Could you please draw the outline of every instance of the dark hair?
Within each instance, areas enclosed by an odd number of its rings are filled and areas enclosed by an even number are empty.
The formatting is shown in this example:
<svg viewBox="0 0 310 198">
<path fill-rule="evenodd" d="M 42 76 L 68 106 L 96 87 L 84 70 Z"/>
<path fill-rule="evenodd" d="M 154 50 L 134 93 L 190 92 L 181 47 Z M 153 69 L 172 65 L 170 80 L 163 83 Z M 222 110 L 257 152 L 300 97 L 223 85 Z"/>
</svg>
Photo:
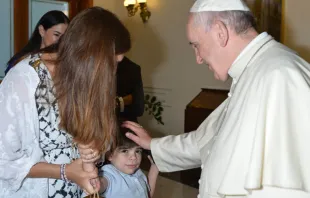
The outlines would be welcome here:
<svg viewBox="0 0 310 198">
<path fill-rule="evenodd" d="M 30 38 L 30 39 L 24 48 L 13 56 L 7 63 L 7 68 L 5 72 L 6 73 L 8 72 L 10 68 L 14 66 L 17 63 L 25 56 L 31 53 L 36 53 L 40 48 L 42 40 L 41 36 L 39 32 L 39 26 L 42 25 L 45 30 L 47 30 L 56 25 L 61 24 L 69 24 L 70 20 L 69 19 L 62 11 L 54 10 L 46 13 L 41 17 L 36 26 Z"/>
<path fill-rule="evenodd" d="M 81 12 L 73 18 L 66 31 L 59 42 L 58 59 L 56 63 L 54 78 L 54 82 L 59 106 L 59 110 L 61 119 L 60 126 L 75 138 L 73 139 L 78 143 L 88 144 L 95 140 L 95 148 L 105 151 L 108 147 L 115 139 L 115 133 L 117 129 L 115 110 L 116 86 L 116 67 L 117 69 L 116 55 L 127 52 L 131 46 L 129 31 L 114 14 L 100 7 L 92 7 Z"/>
<path fill-rule="evenodd" d="M 117 148 L 126 148 L 128 149 L 138 146 L 135 142 L 128 138 L 127 138 L 125 134 L 128 132 L 130 133 L 134 133 L 133 132 L 126 128 L 119 126 L 118 129 L 116 137 L 116 141 L 114 147 L 113 145 L 112 150 L 115 150 Z"/>
</svg>

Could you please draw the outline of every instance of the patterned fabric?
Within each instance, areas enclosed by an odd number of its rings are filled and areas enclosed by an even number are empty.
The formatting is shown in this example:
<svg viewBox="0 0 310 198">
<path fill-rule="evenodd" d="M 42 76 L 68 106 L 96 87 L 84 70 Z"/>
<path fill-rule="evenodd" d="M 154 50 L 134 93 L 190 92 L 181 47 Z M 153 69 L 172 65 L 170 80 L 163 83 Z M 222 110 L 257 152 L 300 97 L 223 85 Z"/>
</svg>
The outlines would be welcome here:
<svg viewBox="0 0 310 198">
<path fill-rule="evenodd" d="M 60 121 L 59 114 L 58 105 L 55 98 L 55 92 L 52 80 L 49 72 L 46 66 L 40 59 L 39 55 L 35 55 L 31 57 L 29 64 L 34 67 L 34 68 L 38 74 L 40 81 L 35 93 L 36 106 L 37 106 L 39 121 L 40 138 L 39 141 L 40 147 L 42 148 L 45 160 L 49 163 L 55 164 L 59 164 L 70 163 L 72 159 L 78 158 L 77 148 L 73 147 L 72 136 L 64 131 L 59 129 L 58 126 Z M 48 179 L 48 194 L 49 198 L 77 198 L 81 197 L 82 192 L 77 184 L 71 182 L 67 183 L 62 180 L 56 179 Z"/>
</svg>

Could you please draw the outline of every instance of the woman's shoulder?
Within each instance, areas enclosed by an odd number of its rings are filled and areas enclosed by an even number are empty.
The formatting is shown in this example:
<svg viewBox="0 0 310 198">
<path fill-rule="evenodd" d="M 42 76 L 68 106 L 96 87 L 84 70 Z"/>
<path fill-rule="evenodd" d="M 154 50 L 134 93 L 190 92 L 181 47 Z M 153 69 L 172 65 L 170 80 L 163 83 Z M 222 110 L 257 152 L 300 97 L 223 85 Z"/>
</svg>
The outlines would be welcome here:
<svg viewBox="0 0 310 198">
<path fill-rule="evenodd" d="M 34 71 L 33 67 L 34 69 L 40 62 L 41 61 L 38 54 L 33 54 L 35 55 L 29 55 L 25 57 L 14 66 L 15 70 L 21 71 L 20 70 L 24 71 L 26 70 L 30 71 Z"/>
<path fill-rule="evenodd" d="M 7 83 L 16 83 L 20 84 L 22 83 L 29 84 L 34 87 L 36 88 L 36 87 L 39 82 L 39 78 L 37 73 L 31 63 L 34 59 L 35 58 L 31 56 L 27 56 L 13 67 L 9 71 L 3 80 L 3 81 L 1 84 L 5 85 L 7 81 Z"/>
</svg>

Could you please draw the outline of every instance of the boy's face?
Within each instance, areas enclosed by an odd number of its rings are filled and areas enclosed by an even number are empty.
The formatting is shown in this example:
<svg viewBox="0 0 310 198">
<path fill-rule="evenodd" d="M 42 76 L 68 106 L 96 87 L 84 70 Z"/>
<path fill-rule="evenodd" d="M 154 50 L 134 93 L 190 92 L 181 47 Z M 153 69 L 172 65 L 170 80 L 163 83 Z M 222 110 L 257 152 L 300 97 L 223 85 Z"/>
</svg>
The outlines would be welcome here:
<svg viewBox="0 0 310 198">
<path fill-rule="evenodd" d="M 110 155 L 109 160 L 111 163 L 112 164 L 120 171 L 127 174 L 132 174 L 139 168 L 142 158 L 142 148 L 138 146 L 134 146 L 136 147 L 129 148 L 119 147 Z"/>
</svg>

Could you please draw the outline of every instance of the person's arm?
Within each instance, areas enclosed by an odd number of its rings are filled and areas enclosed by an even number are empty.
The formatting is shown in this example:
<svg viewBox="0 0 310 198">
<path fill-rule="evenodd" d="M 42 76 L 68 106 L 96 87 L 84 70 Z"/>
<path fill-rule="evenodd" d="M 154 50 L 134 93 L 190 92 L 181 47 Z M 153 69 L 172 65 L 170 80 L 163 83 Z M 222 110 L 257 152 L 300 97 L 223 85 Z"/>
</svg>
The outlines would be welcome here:
<svg viewBox="0 0 310 198">
<path fill-rule="evenodd" d="M 124 104 L 125 108 L 127 107 L 125 106 L 131 105 L 133 102 L 133 98 L 132 94 L 129 94 L 127 95 L 123 97 L 122 97 Z"/>
<path fill-rule="evenodd" d="M 105 192 L 108 186 L 108 181 L 105 177 L 101 177 L 99 178 L 100 180 L 100 188 L 99 193 L 101 194 Z"/>
<path fill-rule="evenodd" d="M 133 70 L 137 73 L 134 75 L 136 78 L 135 84 L 132 93 L 122 97 L 122 98 L 124 102 L 124 112 L 122 112 L 123 115 L 131 117 L 133 116 L 135 117 L 139 117 L 143 115 L 144 111 L 144 95 L 143 84 L 141 75 L 141 71 L 140 67 L 137 68 L 134 69 L 136 70 Z"/>
<path fill-rule="evenodd" d="M 188 133 L 176 136 L 169 136 L 161 138 L 153 139 L 148 135 L 148 132 L 136 123 L 128 121 L 124 122 L 122 126 L 128 128 L 133 131 L 136 135 L 130 133 L 126 133 L 126 136 L 131 139 L 143 148 L 152 151 L 152 155 L 155 162 L 160 171 L 169 172 L 190 169 L 199 167 L 201 164 L 200 148 L 204 146 L 202 145 L 208 144 L 209 140 L 213 137 L 214 133 L 210 130 L 206 132 L 209 125 L 209 120 L 207 120 L 197 129 L 199 130 Z"/>
<path fill-rule="evenodd" d="M 28 178 L 48 178 L 61 179 L 60 170 L 60 165 L 56 164 L 51 164 L 44 162 L 40 162 L 31 167 L 31 168 L 28 174 L 27 175 Z"/>
<path fill-rule="evenodd" d="M 143 115 L 144 111 L 144 96 L 143 83 L 141 73 L 141 69 L 142 68 L 138 67 L 137 72 L 137 79 L 135 87 L 133 92 L 132 93 L 132 105 L 134 109 L 135 115 L 135 116 L 139 117 Z"/>
<path fill-rule="evenodd" d="M 95 168 L 96 170 L 96 166 L 95 164 L 101 157 L 99 154 L 100 152 L 94 149 L 93 148 L 93 143 L 86 145 L 80 143 L 79 145 L 78 143 L 78 148 L 80 155 L 81 160 L 82 158 L 83 164 L 83 170 L 87 172 L 92 172 Z M 100 186 L 100 183 L 99 178 L 93 178 L 95 179 L 91 179 L 90 182 L 92 186 L 99 190 Z"/>
<path fill-rule="evenodd" d="M 97 170 L 89 171 L 84 171 L 83 168 L 82 163 L 83 163 L 81 159 L 78 159 L 69 164 L 66 165 L 65 172 L 66 178 L 70 181 L 72 181 L 77 184 L 88 193 L 91 194 L 95 193 L 97 191 L 93 187 L 89 182 L 92 179 L 97 177 Z M 31 167 L 31 168 L 27 176 L 25 177 L 32 178 L 45 178 L 62 179 L 61 176 L 60 165 L 56 164 L 52 164 L 44 162 L 40 162 Z M 97 189 L 99 190 L 99 185 Z"/>
<path fill-rule="evenodd" d="M 195 168 L 201 166 L 201 159 L 198 145 L 197 144 L 196 135 L 197 131 L 175 136 L 167 136 L 162 138 L 158 138 L 152 139 L 150 146 L 152 153 L 153 158 L 156 164 L 160 171 L 165 172 L 170 172 L 190 169 Z"/>
<path fill-rule="evenodd" d="M 37 110 L 34 96 L 37 85 L 39 81 L 37 74 L 29 65 L 25 65 L 25 67 L 21 66 L 8 73 L 0 87 L 0 173 L 0 186 L 5 186 L 5 190 L 0 188 L 0 194 L 5 196 L 19 190 L 23 184 L 26 178 L 51 178 L 60 179 L 60 165 L 49 164 L 44 162 L 42 150 L 39 145 L 39 131 Z M 97 171 L 95 170 L 91 173 L 86 173 L 82 171 L 82 160 L 76 160 L 70 164 L 66 165 L 65 173 L 68 179 L 71 180 L 89 192 L 93 192 L 93 188 L 89 184 L 89 179 L 97 177 Z"/>
<path fill-rule="evenodd" d="M 43 154 L 39 144 L 39 132 L 37 111 L 35 103 L 35 99 L 34 95 L 39 79 L 36 72 L 28 65 L 18 65 L 20 66 L 11 70 L 4 79 L 0 86 L 0 157 L 0 186 L 6 186 L 6 191 L 4 192 L 0 188 L 0 193 L 11 193 L 18 191 L 23 184 L 23 182 L 29 173 L 30 169 L 36 164 L 43 161 Z"/>
<path fill-rule="evenodd" d="M 151 165 L 151 166 L 149 170 L 148 176 L 148 180 L 150 188 L 150 197 L 152 198 L 154 194 L 156 186 L 157 176 L 158 178 L 159 171 L 156 165 L 153 161 L 151 157 L 152 156 L 148 156 L 149 161 L 150 159 Z"/>
</svg>

